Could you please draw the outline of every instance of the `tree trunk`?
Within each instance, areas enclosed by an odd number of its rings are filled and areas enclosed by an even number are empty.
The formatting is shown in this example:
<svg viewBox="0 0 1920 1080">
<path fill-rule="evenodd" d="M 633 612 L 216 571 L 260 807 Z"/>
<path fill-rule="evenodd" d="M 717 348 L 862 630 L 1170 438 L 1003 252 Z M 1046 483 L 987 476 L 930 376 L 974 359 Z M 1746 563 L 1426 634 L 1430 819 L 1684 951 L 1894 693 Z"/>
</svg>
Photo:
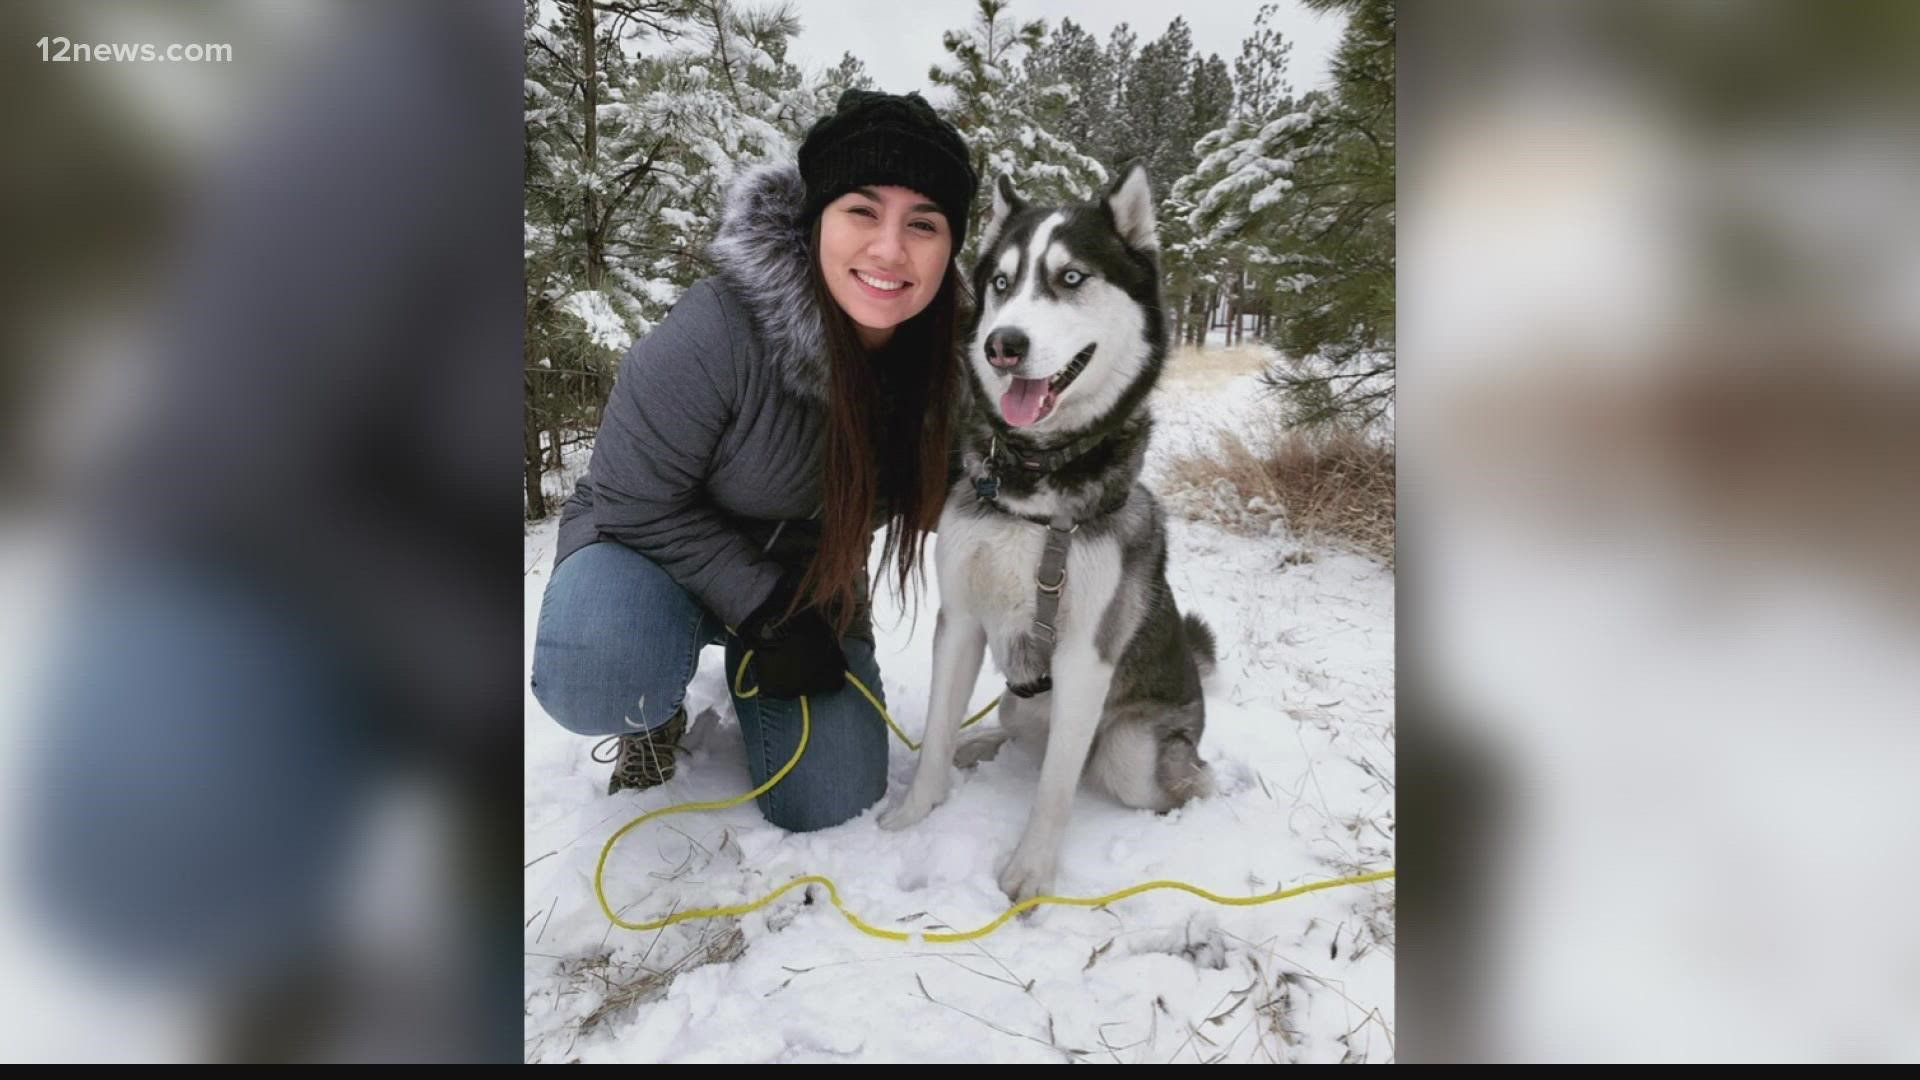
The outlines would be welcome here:
<svg viewBox="0 0 1920 1080">
<path fill-rule="evenodd" d="M 1236 314 L 1234 330 L 1234 343 L 1238 345 L 1244 343 L 1245 324 L 1245 315 L 1249 306 L 1245 301 L 1248 292 L 1246 275 L 1243 269 L 1238 276 L 1236 287 Z"/>
<path fill-rule="evenodd" d="M 584 165 L 589 170 L 597 170 L 597 122 L 598 82 L 594 6 L 591 0 L 575 0 L 582 51 L 583 100 L 585 112 Z M 596 291 L 601 288 L 604 260 L 604 238 L 600 231 L 601 219 L 598 193 L 589 186 L 583 195 L 584 227 L 586 242 L 586 267 L 588 288 Z"/>
<path fill-rule="evenodd" d="M 542 485 L 543 476 L 541 447 L 539 441 L 539 429 L 529 416 L 523 426 L 524 431 L 523 440 L 524 447 L 523 458 L 526 505 L 525 513 L 528 520 L 539 520 L 547 517 L 548 511 Z"/>
</svg>

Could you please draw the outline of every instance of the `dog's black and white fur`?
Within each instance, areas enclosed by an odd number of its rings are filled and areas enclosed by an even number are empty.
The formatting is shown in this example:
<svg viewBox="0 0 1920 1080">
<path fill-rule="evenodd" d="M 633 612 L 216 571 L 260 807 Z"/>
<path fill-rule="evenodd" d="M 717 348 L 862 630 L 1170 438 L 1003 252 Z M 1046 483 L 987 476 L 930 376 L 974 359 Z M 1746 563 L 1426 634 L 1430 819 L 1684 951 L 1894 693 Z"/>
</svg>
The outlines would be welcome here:
<svg viewBox="0 0 1920 1080">
<path fill-rule="evenodd" d="M 1022 840 L 999 874 L 999 885 L 1015 901 L 1050 892 L 1073 797 L 1082 775 L 1126 805 L 1165 812 L 1211 790 L 1210 772 L 1197 753 L 1205 722 L 1200 676 L 1214 664 L 1212 632 L 1196 617 L 1181 618 L 1166 579 L 1166 520 L 1156 498 L 1138 482 L 1152 426 L 1146 403 L 1166 357 L 1153 204 L 1145 169 L 1135 165 L 1097 202 L 1069 207 L 1028 207 L 1001 177 L 973 279 L 978 305 L 968 350 L 972 397 L 964 434 L 971 477 L 955 485 L 938 526 L 936 563 L 941 595 L 928 721 L 917 773 L 907 796 L 879 818 L 893 830 L 916 824 L 948 796 L 957 748 L 964 760 L 985 758 L 1008 736 L 1045 748 L 1038 791 Z M 968 696 L 987 650 L 1012 685 L 1030 685 L 1050 673 L 1052 688 L 1028 697 L 1006 694 L 999 709 L 1001 732 L 955 747 Z M 1035 635 L 1036 581 L 1049 519 L 1074 521 L 1049 670 L 1043 640 Z M 1014 404 L 1016 384 L 1029 390 L 1026 408 Z"/>
</svg>

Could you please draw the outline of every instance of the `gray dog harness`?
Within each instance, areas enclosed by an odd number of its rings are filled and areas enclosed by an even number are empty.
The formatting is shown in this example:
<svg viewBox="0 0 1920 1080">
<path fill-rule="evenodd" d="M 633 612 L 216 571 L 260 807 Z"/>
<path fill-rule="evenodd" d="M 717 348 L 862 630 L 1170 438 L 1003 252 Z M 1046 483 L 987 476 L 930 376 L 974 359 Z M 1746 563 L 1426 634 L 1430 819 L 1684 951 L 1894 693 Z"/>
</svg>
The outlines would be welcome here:
<svg viewBox="0 0 1920 1080">
<path fill-rule="evenodd" d="M 1056 516 L 1047 526 L 1047 535 L 1036 579 L 1036 602 L 1034 628 L 1031 635 L 1041 658 L 1043 673 L 1034 680 L 1020 684 L 1009 683 L 1008 690 L 1017 697 L 1029 698 L 1052 689 L 1050 670 L 1052 654 L 1057 641 L 1057 615 L 1066 579 L 1067 557 L 1073 535 L 1080 526 L 1063 516 Z"/>
<path fill-rule="evenodd" d="M 996 435 L 991 441 L 982 469 L 971 477 L 978 497 L 1003 513 L 1045 526 L 1047 533 L 1035 581 L 1036 589 L 1035 619 L 1031 636 L 1041 660 L 1042 674 L 1027 683 L 1008 683 L 1008 691 L 1018 698 L 1029 698 L 1052 689 L 1051 660 L 1057 642 L 1058 612 L 1066 581 L 1068 555 L 1073 537 L 1081 524 L 1064 514 L 1042 519 L 1013 512 L 998 501 L 998 472 L 1001 465 L 1012 465 L 1034 475 L 1044 475 L 1084 454 L 1102 441 L 1099 437 L 1057 450 L 1024 455 L 999 448 Z M 1118 507 L 1102 507 L 1093 517 L 1103 516 Z"/>
</svg>

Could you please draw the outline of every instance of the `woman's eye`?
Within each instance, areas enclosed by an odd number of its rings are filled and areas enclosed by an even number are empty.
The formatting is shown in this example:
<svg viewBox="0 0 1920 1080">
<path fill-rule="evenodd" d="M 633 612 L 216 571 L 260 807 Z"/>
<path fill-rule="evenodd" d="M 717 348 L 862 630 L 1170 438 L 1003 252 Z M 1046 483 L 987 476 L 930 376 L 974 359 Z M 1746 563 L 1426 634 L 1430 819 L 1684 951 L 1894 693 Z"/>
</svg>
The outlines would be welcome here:
<svg viewBox="0 0 1920 1080">
<path fill-rule="evenodd" d="M 911 226 L 921 231 L 927 235 L 935 235 L 938 231 L 930 222 L 922 221 L 915 221 Z"/>
</svg>

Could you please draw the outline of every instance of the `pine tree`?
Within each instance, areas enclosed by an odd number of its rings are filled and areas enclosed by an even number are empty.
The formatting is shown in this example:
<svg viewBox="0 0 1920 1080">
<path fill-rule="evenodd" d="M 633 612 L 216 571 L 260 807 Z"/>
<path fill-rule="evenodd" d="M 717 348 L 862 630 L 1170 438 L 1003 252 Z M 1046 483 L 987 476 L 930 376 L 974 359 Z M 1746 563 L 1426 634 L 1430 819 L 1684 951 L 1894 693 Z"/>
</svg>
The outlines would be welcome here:
<svg viewBox="0 0 1920 1080">
<path fill-rule="evenodd" d="M 1050 87 L 1035 96 L 1021 77 L 1020 61 L 1042 45 L 1046 31 L 1043 20 L 1017 24 L 1008 13 L 1009 0 L 977 0 L 975 20 L 967 30 L 945 32 L 942 43 L 950 59 L 930 70 L 929 79 L 952 93 L 944 111 L 970 147 L 981 190 L 974 209 L 976 219 L 995 177 L 1006 175 L 1024 197 L 1037 201 L 1076 201 L 1090 199 L 1107 179 L 1107 169 L 1050 129 L 1035 115 L 1036 107 L 1057 117 L 1066 107 L 1066 99 Z M 968 261 L 981 242 L 978 229 L 970 229 L 969 250 L 962 255 Z"/>
<path fill-rule="evenodd" d="M 1110 142 L 1114 101 L 1112 72 L 1108 71 L 1098 41 L 1071 19 L 1063 19 L 1058 27 L 1030 52 L 1025 61 L 1025 78 L 1033 96 L 1066 97 L 1052 120 L 1051 132 L 1092 156 L 1111 163 L 1102 152 Z M 1046 93 L 1053 87 L 1065 87 L 1070 94 Z"/>
<path fill-rule="evenodd" d="M 800 22 L 788 8 L 742 9 L 725 0 L 527 0 L 526 185 L 527 513 L 536 518 L 547 512 L 539 475 L 560 463 L 558 450 L 594 431 L 619 358 L 635 338 L 651 329 L 685 290 L 711 269 L 703 254 L 716 226 L 726 185 L 740 169 L 760 162 L 787 159 L 808 125 L 837 99 L 837 89 L 865 78 L 861 65 L 850 57 L 818 79 L 809 80 L 786 56 Z"/>
<path fill-rule="evenodd" d="M 1186 153 L 1180 175 L 1189 174 L 1198 162 L 1193 150 L 1205 135 L 1223 125 L 1231 113 L 1234 100 L 1234 88 L 1226 61 L 1214 53 L 1203 61 L 1195 57 L 1189 81 L 1188 106 L 1184 128 L 1180 137 Z"/>
<path fill-rule="evenodd" d="M 1234 111 L 1235 117 L 1269 119 L 1281 112 L 1293 94 L 1286 76 L 1292 45 L 1271 23 L 1277 7 L 1270 3 L 1262 5 L 1256 15 L 1253 31 L 1243 42 L 1242 51 L 1234 65 L 1236 96 Z"/>
<path fill-rule="evenodd" d="M 1369 425 L 1391 417 L 1396 369 L 1395 242 L 1396 174 L 1395 113 L 1395 10 L 1392 0 L 1307 0 L 1312 8 L 1345 11 L 1350 20 L 1332 61 L 1334 96 L 1320 117 L 1309 152 L 1299 160 L 1293 198 L 1288 200 L 1299 249 L 1293 271 L 1299 275 L 1298 290 L 1289 294 L 1271 339 L 1292 362 L 1270 372 L 1270 383 L 1285 394 L 1297 423 Z"/>
<path fill-rule="evenodd" d="M 1273 224 L 1277 214 L 1270 212 L 1291 188 L 1295 156 L 1301 152 L 1310 124 L 1285 92 L 1290 44 L 1270 23 L 1275 9 L 1270 3 L 1262 8 L 1234 66 L 1234 102 L 1225 121 L 1195 142 L 1196 164 L 1176 185 L 1168 212 L 1181 215 L 1189 232 L 1180 254 L 1192 261 L 1195 282 L 1210 294 L 1204 302 L 1208 315 L 1223 305 L 1227 315 L 1227 344 L 1238 342 L 1249 313 L 1267 323 L 1272 319 L 1272 298 L 1285 257 L 1287 233 Z M 1210 95 L 1218 95 L 1217 66 L 1208 78 Z M 1208 103 L 1214 115 L 1219 116 L 1217 99 Z"/>
<path fill-rule="evenodd" d="M 1394 368 L 1394 14 L 1391 0 L 1307 0 L 1314 8 L 1346 12 L 1350 19 L 1333 64 L 1334 87 L 1294 99 L 1287 90 L 1286 58 L 1291 46 L 1270 26 L 1271 6 L 1263 8 L 1238 62 L 1234 114 L 1197 144 L 1200 161 L 1174 194 L 1190 234 L 1185 249 L 1201 279 L 1212 259 L 1233 316 L 1230 341 L 1244 312 L 1257 315 L 1264 338 L 1279 348 L 1283 360 L 1267 374 L 1268 384 L 1285 395 L 1292 423 L 1368 426 L 1391 416 Z"/>
<path fill-rule="evenodd" d="M 1120 116 L 1121 104 L 1127 92 L 1127 81 L 1131 75 L 1139 36 L 1123 21 L 1112 30 L 1103 51 L 1105 60 L 1099 89 L 1111 104 L 1109 115 L 1112 119 L 1103 130 L 1095 133 L 1094 154 L 1101 160 L 1119 165 L 1125 162 L 1127 134 Z"/>
<path fill-rule="evenodd" d="M 1158 192 L 1161 198 L 1160 213 L 1163 287 L 1172 321 L 1174 343 L 1202 344 L 1224 272 L 1217 254 L 1195 243 L 1193 231 L 1187 220 L 1193 206 L 1181 197 L 1181 183 L 1199 164 L 1193 150 L 1208 133 L 1226 124 L 1233 105 L 1233 85 L 1227 64 L 1216 54 L 1203 61 L 1195 57 L 1188 81 L 1187 106 L 1178 140 L 1182 155 L 1175 179 Z"/>
<path fill-rule="evenodd" d="M 631 211 L 629 201 L 646 170 L 632 163 L 646 154 L 646 132 L 607 112 L 635 72 L 627 50 L 639 39 L 670 40 L 679 34 L 674 4 L 638 2 L 612 14 L 580 0 L 557 0 L 544 23 L 536 0 L 528 0 L 524 23 L 528 46 L 524 84 L 526 205 L 524 243 L 528 290 L 524 321 L 526 411 L 526 506 L 529 516 L 544 516 L 546 507 L 539 480 L 544 470 L 559 463 L 560 452 L 570 434 L 593 421 L 611 383 L 612 361 L 631 339 L 626 316 L 637 304 L 629 289 L 609 272 L 619 230 Z"/>
<path fill-rule="evenodd" d="M 1120 119 L 1122 131 L 1115 164 L 1138 159 L 1146 163 L 1156 197 L 1163 197 L 1192 166 L 1192 144 L 1186 141 L 1192 56 L 1192 34 L 1183 18 L 1175 18 L 1162 36 L 1141 48 L 1125 80 Z"/>
<path fill-rule="evenodd" d="M 833 68 L 824 73 L 816 88 L 815 114 L 831 113 L 843 92 L 852 89 L 874 90 L 874 83 L 864 62 L 849 53 L 844 53 L 841 61 Z"/>
</svg>

